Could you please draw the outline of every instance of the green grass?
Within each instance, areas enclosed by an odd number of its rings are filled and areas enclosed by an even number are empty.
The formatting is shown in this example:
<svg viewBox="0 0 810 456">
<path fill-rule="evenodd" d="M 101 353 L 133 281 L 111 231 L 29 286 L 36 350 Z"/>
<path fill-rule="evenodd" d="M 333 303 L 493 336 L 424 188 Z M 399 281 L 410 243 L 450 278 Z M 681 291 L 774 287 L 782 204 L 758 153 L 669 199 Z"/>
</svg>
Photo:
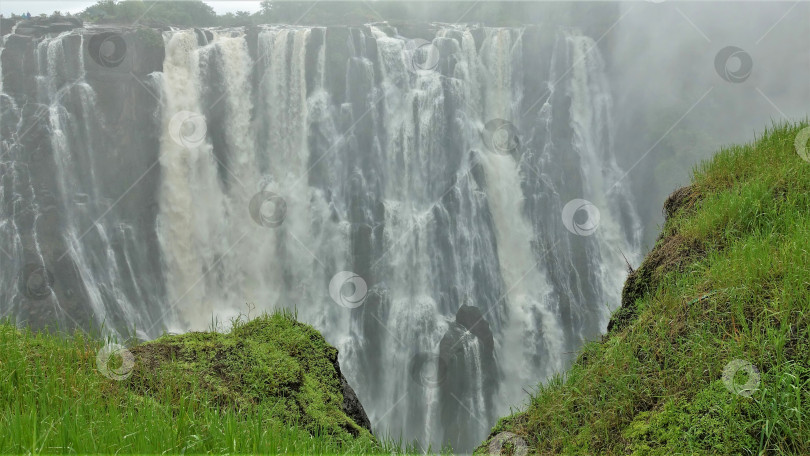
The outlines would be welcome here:
<svg viewBox="0 0 810 456">
<path fill-rule="evenodd" d="M 600 341 L 586 344 L 570 371 L 540 386 L 525 410 L 500 420 L 489 437 L 508 430 L 525 440 L 532 452 L 543 454 L 810 454 L 810 205 L 810 165 L 797 155 L 794 144 L 797 133 L 808 124 L 774 126 L 751 144 L 726 148 L 694 170 L 692 185 L 676 193 L 667 202 L 668 219 L 654 248 L 626 283 L 621 308 L 614 316 L 612 330 Z M 734 360 L 752 363 L 761 378 L 751 396 L 732 393 L 722 378 L 724 367 Z M 746 383 L 749 374 L 740 370 L 734 377 L 735 385 Z"/>
<path fill-rule="evenodd" d="M 19 329 L 7 322 L 0 325 L 0 453 L 233 453 L 362 454 L 402 452 L 400 444 L 379 441 L 341 412 L 342 395 L 332 362 L 337 353 L 315 329 L 296 321 L 292 315 L 279 313 L 247 321 L 236 321 L 231 333 L 191 333 L 180 336 L 165 336 L 151 342 L 130 348 L 136 362 L 128 378 L 118 381 L 104 376 L 97 368 L 96 355 L 105 342 L 78 332 L 68 337 Z M 122 358 L 117 356 L 110 368 L 121 368 Z"/>
</svg>

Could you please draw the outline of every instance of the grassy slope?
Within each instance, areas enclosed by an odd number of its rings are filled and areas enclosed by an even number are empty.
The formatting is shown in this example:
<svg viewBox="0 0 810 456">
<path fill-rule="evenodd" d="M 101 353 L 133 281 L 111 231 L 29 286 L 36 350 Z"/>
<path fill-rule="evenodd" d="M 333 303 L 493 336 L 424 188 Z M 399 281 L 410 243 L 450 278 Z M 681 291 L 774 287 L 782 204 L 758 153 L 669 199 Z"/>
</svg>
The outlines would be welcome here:
<svg viewBox="0 0 810 456">
<path fill-rule="evenodd" d="M 275 314 L 236 324 L 231 333 L 192 333 L 180 336 L 168 336 L 131 348 L 136 363 L 130 377 L 121 381 L 109 379 L 97 370 L 96 356 L 103 343 L 78 333 L 68 338 L 16 329 L 12 324 L 0 325 L 0 453 L 46 453 L 65 452 L 90 453 L 234 452 L 287 453 L 388 453 L 399 448 L 382 444 L 348 418 L 339 408 L 343 398 L 331 359 L 338 354 L 317 331 L 286 314 Z"/>
<path fill-rule="evenodd" d="M 802 161 L 795 151 L 794 139 L 806 124 L 774 127 L 751 145 L 728 147 L 695 170 L 692 185 L 673 194 L 664 207 L 669 215 L 657 244 L 639 269 L 632 273 L 625 286 L 622 308 L 615 314 L 609 334 L 602 341 L 586 344 L 571 371 L 541 386 L 525 411 L 500 420 L 489 438 L 506 430 L 524 438 L 532 452 L 543 454 L 577 453 L 601 454 L 810 454 L 810 175 L 810 163 Z M 761 375 L 759 387 L 749 396 L 731 393 L 721 378 L 725 366 L 736 358 L 754 364 Z M 734 378 L 736 386 L 745 383 L 749 375 L 741 371 Z"/>
</svg>

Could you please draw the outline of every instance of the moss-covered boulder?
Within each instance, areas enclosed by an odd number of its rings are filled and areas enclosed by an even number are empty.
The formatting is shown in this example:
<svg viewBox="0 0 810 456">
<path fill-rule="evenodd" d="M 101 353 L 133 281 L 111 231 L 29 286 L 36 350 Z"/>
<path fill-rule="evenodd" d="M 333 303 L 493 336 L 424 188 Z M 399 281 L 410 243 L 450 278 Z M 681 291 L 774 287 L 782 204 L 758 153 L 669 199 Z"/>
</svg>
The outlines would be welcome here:
<svg viewBox="0 0 810 456">
<path fill-rule="evenodd" d="M 181 335 L 168 335 L 132 348 L 136 366 L 127 381 L 127 387 L 144 397 L 156 396 L 161 402 L 180 404 L 190 391 L 219 407 L 246 411 L 257 408 L 271 411 L 272 417 L 281 422 L 304 428 L 314 434 L 327 434 L 346 441 L 359 437 L 372 438 L 369 421 L 362 407 L 340 371 L 337 349 L 329 345 L 317 330 L 296 320 L 292 315 L 283 313 L 260 317 L 248 322 L 236 322 L 230 333 L 194 332 Z"/>
</svg>

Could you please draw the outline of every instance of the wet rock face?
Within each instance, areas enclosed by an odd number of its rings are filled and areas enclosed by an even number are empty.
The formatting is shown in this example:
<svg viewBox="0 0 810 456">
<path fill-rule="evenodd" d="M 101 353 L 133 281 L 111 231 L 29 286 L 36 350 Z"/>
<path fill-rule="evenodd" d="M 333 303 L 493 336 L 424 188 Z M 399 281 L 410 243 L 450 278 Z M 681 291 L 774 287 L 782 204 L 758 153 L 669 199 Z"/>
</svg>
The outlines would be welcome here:
<svg viewBox="0 0 810 456">
<path fill-rule="evenodd" d="M 492 351 L 494 347 L 493 335 L 488 322 L 484 318 L 481 311 L 478 307 L 466 305 L 462 305 L 456 313 L 456 323 L 460 325 L 477 337 L 479 341 L 486 350 Z"/>
<path fill-rule="evenodd" d="M 370 420 L 367 415 L 360 401 L 355 392 L 346 379 L 341 370 L 338 359 L 338 354 L 337 350 L 331 350 L 328 355 L 340 380 L 341 388 L 343 396 L 343 401 L 340 409 L 360 427 L 372 432 Z"/>
<path fill-rule="evenodd" d="M 18 21 L 17 19 L 5 18 L 0 18 L 0 36 L 4 36 L 10 33 L 13 27 Z"/>
<path fill-rule="evenodd" d="M 449 324 L 448 330 L 440 342 L 439 353 L 438 376 L 442 381 L 439 387 L 439 393 L 442 398 L 441 417 L 444 427 L 443 441 L 452 444 L 455 451 L 462 452 L 472 450 L 464 445 L 474 440 L 476 429 L 469 422 L 491 423 L 493 419 L 493 399 L 497 389 L 498 368 L 494 356 L 494 339 L 490 326 L 477 306 L 462 305 L 456 313 L 456 321 Z"/>
<path fill-rule="evenodd" d="M 359 399 L 341 371 L 337 361 L 335 361 L 335 369 L 340 377 L 342 393 L 343 393 L 343 402 L 341 408 L 343 412 L 359 426 L 371 432 L 372 432 L 370 421 Z"/>
</svg>

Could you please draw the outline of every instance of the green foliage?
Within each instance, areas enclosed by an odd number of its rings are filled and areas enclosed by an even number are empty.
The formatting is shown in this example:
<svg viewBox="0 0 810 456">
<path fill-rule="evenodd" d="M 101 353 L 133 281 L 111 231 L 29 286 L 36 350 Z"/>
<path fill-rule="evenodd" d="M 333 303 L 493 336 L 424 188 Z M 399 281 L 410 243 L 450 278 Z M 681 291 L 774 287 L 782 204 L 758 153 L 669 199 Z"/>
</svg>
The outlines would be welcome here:
<svg viewBox="0 0 810 456">
<path fill-rule="evenodd" d="M 107 23 L 122 23 L 127 24 L 136 23 L 153 26 L 191 26 L 202 27 L 216 25 L 217 17 L 213 9 L 208 5 L 198 0 L 167 1 L 163 0 L 144 1 L 140 0 L 128 0 L 116 2 L 112 0 L 101 0 L 97 3 L 85 9 L 79 16 L 88 22 Z"/>
<path fill-rule="evenodd" d="M 135 33 L 137 38 L 139 42 L 143 43 L 145 47 L 150 48 L 161 48 L 163 45 L 163 39 L 161 34 L 155 30 L 151 28 L 139 28 Z"/>
<path fill-rule="evenodd" d="M 324 432 L 344 442 L 350 442 L 355 435 L 373 441 L 368 432 L 359 427 L 341 411 L 342 395 L 340 382 L 333 364 L 337 358 L 337 350 L 330 346 L 317 331 L 282 314 L 269 315 L 246 323 L 237 321 L 230 333 L 205 332 L 163 337 L 134 348 L 136 367 L 127 384 L 141 394 L 148 395 L 152 391 L 174 391 L 174 402 L 187 391 L 194 390 L 213 404 L 226 404 L 241 409 L 248 409 L 256 405 L 272 411 L 271 415 L 282 422 L 296 422 L 302 428 L 314 433 Z"/>
<path fill-rule="evenodd" d="M 242 26 L 279 23 L 319 25 L 359 25 L 367 23 L 388 21 L 393 24 L 440 22 L 464 22 L 503 26 L 518 26 L 524 24 L 542 24 L 569 25 L 604 30 L 614 22 L 618 12 L 616 5 L 586 5 L 577 7 L 577 12 L 572 13 L 570 7 L 550 4 L 543 8 L 533 7 L 531 3 L 513 2 L 482 2 L 475 4 L 463 1 L 451 1 L 433 2 L 429 5 L 402 1 L 367 2 L 351 1 L 335 1 L 323 2 L 263 0 L 259 11 L 253 14 L 246 12 L 228 13 L 217 16 L 209 6 L 198 0 L 167 1 L 163 0 L 101 0 L 80 14 L 85 21 L 101 23 L 138 23 L 156 26 Z"/>
<path fill-rule="evenodd" d="M 331 362 L 336 353 L 313 328 L 297 322 L 288 314 L 273 314 L 247 322 L 237 321 L 231 333 L 192 333 L 179 336 L 167 336 L 131 348 L 136 360 L 131 376 L 122 382 L 109 379 L 97 370 L 96 355 L 105 342 L 78 332 L 70 337 L 20 330 L 8 323 L 0 324 L 0 439 L 0 453 L 104 453 L 141 454 L 174 453 L 326 453 L 363 454 L 400 452 L 399 444 L 379 442 L 348 419 L 339 407 L 343 397 Z M 111 369 L 121 364 L 112 362 Z"/>
<path fill-rule="evenodd" d="M 227 13 L 223 15 L 217 16 L 217 25 L 227 27 L 237 27 L 254 25 L 255 23 L 254 17 L 249 12 L 243 11 L 238 11 L 235 13 Z"/>
<path fill-rule="evenodd" d="M 692 184 L 670 208 L 672 212 L 655 247 L 632 280 L 647 280 L 646 287 L 633 282 L 623 308 L 616 314 L 624 321 L 602 341 L 586 345 L 570 371 L 541 386 L 526 410 L 503 419 L 492 432 L 510 431 L 521 436 L 540 454 L 810 454 L 810 367 L 810 281 L 810 164 L 800 159 L 794 148 L 795 137 L 808 123 L 793 125 L 777 125 L 752 144 L 724 148 L 710 160 L 695 168 Z M 723 369 L 733 360 L 751 362 L 762 376 L 751 397 L 733 393 L 722 380 Z"/>
<path fill-rule="evenodd" d="M 670 399 L 654 412 L 640 412 L 623 432 L 623 436 L 628 442 L 628 447 L 633 454 L 672 454 L 686 451 L 688 453 L 745 454 L 758 445 L 752 434 L 756 432 L 751 422 L 747 418 L 751 402 L 746 398 L 732 394 L 721 381 L 716 381 L 699 391 L 691 401 L 675 400 Z"/>
</svg>

